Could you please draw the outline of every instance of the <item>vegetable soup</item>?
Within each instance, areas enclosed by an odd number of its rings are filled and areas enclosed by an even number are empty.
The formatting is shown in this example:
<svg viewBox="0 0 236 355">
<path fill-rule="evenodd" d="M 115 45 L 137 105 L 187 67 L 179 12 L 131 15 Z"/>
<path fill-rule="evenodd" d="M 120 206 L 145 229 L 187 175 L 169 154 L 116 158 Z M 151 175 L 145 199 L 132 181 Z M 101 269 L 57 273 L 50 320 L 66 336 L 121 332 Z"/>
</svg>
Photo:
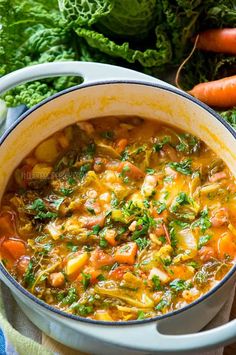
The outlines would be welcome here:
<svg viewBox="0 0 236 355">
<path fill-rule="evenodd" d="M 150 318 L 179 309 L 199 298 L 220 282 L 236 261 L 236 186 L 234 178 L 225 163 L 204 143 L 195 136 L 159 122 L 135 117 L 108 117 L 82 122 L 66 127 L 41 143 L 30 153 L 14 171 L 2 200 L 0 216 L 0 243 L 1 261 L 14 278 L 30 292 L 43 301 L 65 312 L 101 321 L 125 321 Z"/>
</svg>

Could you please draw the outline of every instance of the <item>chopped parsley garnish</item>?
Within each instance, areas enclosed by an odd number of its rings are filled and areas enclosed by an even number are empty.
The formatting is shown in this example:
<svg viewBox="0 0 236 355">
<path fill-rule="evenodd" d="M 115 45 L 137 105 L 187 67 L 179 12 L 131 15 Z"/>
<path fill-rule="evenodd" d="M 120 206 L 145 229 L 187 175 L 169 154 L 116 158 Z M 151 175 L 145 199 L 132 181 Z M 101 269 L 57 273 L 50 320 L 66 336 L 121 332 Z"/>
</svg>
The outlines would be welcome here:
<svg viewBox="0 0 236 355">
<path fill-rule="evenodd" d="M 57 211 L 59 209 L 64 200 L 64 198 L 57 198 L 59 199 L 55 199 L 55 200 L 51 202 L 51 204 Z"/>
<path fill-rule="evenodd" d="M 88 145 L 86 150 L 86 154 L 88 158 L 93 158 L 96 150 L 96 146 L 95 143 L 91 143 L 89 144 Z"/>
<path fill-rule="evenodd" d="M 46 206 L 42 199 L 38 198 L 40 199 L 36 199 L 31 205 L 28 205 L 28 209 L 31 210 L 33 210 L 38 213 L 33 217 L 36 219 L 42 220 L 45 219 L 52 219 L 57 217 L 58 216 L 57 213 L 52 212 L 48 211 L 47 210 Z"/>
<path fill-rule="evenodd" d="M 70 308 L 72 310 L 76 312 L 76 314 L 81 315 L 79 316 L 85 317 L 89 314 L 93 312 L 94 310 L 92 306 L 87 306 L 83 304 L 77 303 L 73 304 Z"/>
<path fill-rule="evenodd" d="M 75 185 L 76 184 L 76 180 L 72 177 L 69 177 L 67 181 L 69 185 Z"/>
<path fill-rule="evenodd" d="M 78 175 L 80 180 L 82 180 L 87 173 L 91 168 L 91 164 L 87 163 L 85 164 L 80 167 Z"/>
<path fill-rule="evenodd" d="M 195 269 L 196 269 L 200 266 L 199 265 L 196 261 L 191 261 L 187 263 L 187 265 L 193 267 Z"/>
<path fill-rule="evenodd" d="M 34 201 L 30 206 L 29 204 L 28 209 L 37 211 L 37 212 L 45 210 L 46 208 L 45 204 L 42 199 L 39 198 L 35 200 Z"/>
<path fill-rule="evenodd" d="M 32 287 L 35 281 L 35 276 L 33 270 L 33 262 L 30 260 L 26 271 L 24 275 L 24 281 L 27 287 Z"/>
<path fill-rule="evenodd" d="M 172 281 L 169 285 L 172 290 L 176 292 L 178 292 L 189 289 L 192 286 L 187 281 L 180 279 L 176 279 Z"/>
<path fill-rule="evenodd" d="M 157 275 L 154 275 L 151 280 L 152 280 L 153 285 L 153 289 L 156 291 L 158 291 L 162 290 L 162 287 L 160 279 Z"/>
<path fill-rule="evenodd" d="M 108 243 L 105 238 L 104 236 L 101 236 L 99 243 L 99 246 L 102 248 L 106 248 L 108 244 Z"/>
<path fill-rule="evenodd" d="M 200 214 L 200 218 L 194 222 L 193 221 L 192 228 L 199 227 L 204 234 L 206 230 L 211 227 L 211 223 L 209 218 L 208 215 L 208 209 L 204 209 Z"/>
<path fill-rule="evenodd" d="M 157 213 L 160 214 L 165 210 L 166 210 L 167 206 L 166 207 L 166 203 L 162 202 L 157 202 Z"/>
<path fill-rule="evenodd" d="M 93 235 L 98 235 L 101 229 L 101 228 L 99 224 L 98 224 L 94 226 L 93 225 L 92 231 L 91 231 L 87 234 L 88 236 Z"/>
<path fill-rule="evenodd" d="M 126 148 L 121 154 L 121 161 L 125 161 L 129 160 L 130 157 L 128 148 Z"/>
<path fill-rule="evenodd" d="M 163 299 L 156 305 L 155 309 L 159 311 L 163 310 L 163 308 L 167 307 L 169 304 L 167 300 Z"/>
<path fill-rule="evenodd" d="M 176 145 L 176 150 L 188 154 L 194 153 L 198 151 L 200 146 L 200 141 L 194 136 L 188 133 L 178 134 L 179 142 L 179 143 L 180 144 Z"/>
<path fill-rule="evenodd" d="M 76 252 L 78 250 L 78 246 L 75 245 L 71 242 L 67 242 L 66 246 L 67 248 L 68 249 L 72 251 L 72 252 Z"/>
<path fill-rule="evenodd" d="M 140 320 L 145 319 L 145 313 L 143 311 L 139 310 L 138 313 L 137 320 Z"/>
<path fill-rule="evenodd" d="M 174 178 L 174 177 L 170 175 L 168 177 L 167 175 L 164 179 L 163 178 L 164 182 L 170 183 L 173 182 Z"/>
<path fill-rule="evenodd" d="M 168 163 L 168 166 L 173 169 L 185 175 L 191 175 L 192 173 L 191 164 L 192 160 L 190 159 L 186 159 L 180 162 L 172 162 Z"/>
<path fill-rule="evenodd" d="M 200 248 L 207 244 L 212 237 L 213 236 L 208 235 L 204 235 L 200 237 L 198 243 L 198 249 L 202 249 Z"/>
<path fill-rule="evenodd" d="M 98 235 L 98 234 L 101 229 L 100 225 L 96 224 L 98 225 L 93 226 L 92 230 L 93 234 Z"/>
<path fill-rule="evenodd" d="M 153 146 L 153 150 L 154 152 L 158 152 L 162 149 L 164 145 L 170 143 L 171 139 L 170 136 L 165 136 L 161 141 L 154 144 Z"/>
<path fill-rule="evenodd" d="M 187 205 L 188 205 L 192 204 L 193 200 L 185 193 L 184 192 L 180 192 L 176 197 L 171 206 L 170 211 L 174 213 L 178 211 L 180 206 Z"/>
<path fill-rule="evenodd" d="M 144 249 L 150 244 L 150 240 L 148 240 L 148 239 L 144 237 L 142 239 L 141 237 L 136 239 L 135 240 L 135 241 L 138 246 L 139 250 L 143 250 Z"/>
<path fill-rule="evenodd" d="M 85 208 L 87 209 L 87 211 L 93 215 L 95 215 L 95 211 L 94 208 L 90 207 Z"/>
<path fill-rule="evenodd" d="M 70 196 L 73 192 L 74 190 L 71 188 L 61 188 L 60 191 L 64 196 Z"/>
<path fill-rule="evenodd" d="M 70 288 L 68 291 L 67 296 L 63 298 L 61 302 L 63 306 L 64 305 L 69 305 L 76 301 L 77 301 L 78 297 L 77 292 L 75 288 Z"/>
<path fill-rule="evenodd" d="M 111 205 L 113 208 L 118 207 L 119 203 L 119 201 L 115 193 L 113 192 L 112 191 L 111 198 Z"/>
<path fill-rule="evenodd" d="M 105 281 L 106 279 L 103 274 L 100 274 L 96 277 L 98 281 Z"/>
<path fill-rule="evenodd" d="M 41 211 L 33 218 L 41 220 L 46 219 L 53 219 L 57 218 L 58 214 L 57 216 L 57 213 L 51 212 L 50 211 L 44 212 Z"/>
<path fill-rule="evenodd" d="M 134 231 L 132 235 L 132 239 L 135 240 L 143 236 L 147 235 L 149 228 L 156 225 L 156 223 L 154 219 L 148 215 L 146 211 L 143 211 L 143 216 L 138 218 L 135 231 Z"/>
<path fill-rule="evenodd" d="M 146 172 L 147 174 L 151 175 L 155 174 L 156 171 L 154 170 L 156 169 L 148 168 L 147 167 Z"/>
<path fill-rule="evenodd" d="M 85 290 L 87 289 L 90 284 L 91 276 L 91 274 L 82 272 L 82 284 Z"/>
</svg>

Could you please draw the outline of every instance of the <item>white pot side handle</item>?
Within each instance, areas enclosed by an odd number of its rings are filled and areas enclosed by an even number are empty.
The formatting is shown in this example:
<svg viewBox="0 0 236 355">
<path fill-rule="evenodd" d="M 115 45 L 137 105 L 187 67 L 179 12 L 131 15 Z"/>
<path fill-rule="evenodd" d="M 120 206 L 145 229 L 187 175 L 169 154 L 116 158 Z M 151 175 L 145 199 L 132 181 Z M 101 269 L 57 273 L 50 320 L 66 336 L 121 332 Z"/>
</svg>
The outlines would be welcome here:
<svg viewBox="0 0 236 355">
<path fill-rule="evenodd" d="M 84 80 L 82 85 L 99 81 L 114 80 L 132 80 L 149 82 L 171 87 L 171 85 L 160 80 L 139 72 L 112 65 L 90 62 L 68 61 L 63 61 L 59 62 L 54 62 L 35 65 L 23 68 L 10 73 L 0 78 L 0 95 L 13 88 L 21 84 L 32 81 L 51 77 L 66 76 L 81 76 Z"/>
<path fill-rule="evenodd" d="M 124 327 L 102 326 L 103 325 L 93 326 L 86 324 L 79 324 L 79 331 L 105 342 L 114 344 L 122 349 L 137 349 L 145 353 L 160 354 L 192 354 L 199 351 L 213 348 L 222 347 L 227 344 L 232 343 L 236 340 L 236 319 L 226 324 L 210 330 L 184 335 L 167 335 L 163 334 L 158 331 L 158 326 L 155 322 Z"/>
</svg>

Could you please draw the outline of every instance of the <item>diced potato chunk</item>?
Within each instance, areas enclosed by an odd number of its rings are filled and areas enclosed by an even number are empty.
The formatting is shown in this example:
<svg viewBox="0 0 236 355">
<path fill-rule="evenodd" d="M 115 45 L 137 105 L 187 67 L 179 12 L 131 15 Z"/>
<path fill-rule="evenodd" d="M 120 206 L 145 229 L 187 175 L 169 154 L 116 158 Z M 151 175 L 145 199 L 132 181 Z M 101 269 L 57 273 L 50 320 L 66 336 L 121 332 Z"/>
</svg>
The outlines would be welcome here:
<svg viewBox="0 0 236 355">
<path fill-rule="evenodd" d="M 32 179 L 42 179 L 42 180 L 47 178 L 50 174 L 52 170 L 52 167 L 48 165 L 43 163 L 39 163 L 34 166 L 32 170 Z"/>
<path fill-rule="evenodd" d="M 170 281 L 170 278 L 167 273 L 166 273 L 158 268 L 153 268 L 150 273 L 149 275 L 149 279 L 152 279 L 154 275 L 155 276 L 158 276 L 160 280 L 162 283 L 166 283 Z"/>
<path fill-rule="evenodd" d="M 94 317 L 96 320 L 107 321 L 113 321 L 112 317 L 111 317 L 107 311 L 101 310 L 99 310 L 95 312 Z"/>
<path fill-rule="evenodd" d="M 62 234 L 60 228 L 57 226 L 56 226 L 55 222 L 51 222 L 46 226 L 46 230 L 50 233 L 51 237 L 55 240 L 59 239 L 60 235 Z"/>
<path fill-rule="evenodd" d="M 59 153 L 59 149 L 58 147 L 57 140 L 53 137 L 48 139 L 43 142 L 36 148 L 35 153 L 35 157 L 41 162 L 51 163 L 52 162 L 56 159 Z"/>
<path fill-rule="evenodd" d="M 113 220 L 116 221 L 123 221 L 124 219 L 123 215 L 121 210 L 117 209 L 113 209 L 112 212 L 112 214 L 111 215 Z"/>
<path fill-rule="evenodd" d="M 76 272 L 79 272 L 82 267 L 86 264 L 89 258 L 88 253 L 86 252 L 84 253 L 79 255 L 69 260 L 68 260 L 65 271 L 67 275 L 70 275 Z"/>
<path fill-rule="evenodd" d="M 152 196 L 155 191 L 156 185 L 157 187 L 158 176 L 156 175 L 146 175 L 142 186 L 141 189 L 141 193 L 142 191 L 143 196 L 148 197 Z"/>
</svg>

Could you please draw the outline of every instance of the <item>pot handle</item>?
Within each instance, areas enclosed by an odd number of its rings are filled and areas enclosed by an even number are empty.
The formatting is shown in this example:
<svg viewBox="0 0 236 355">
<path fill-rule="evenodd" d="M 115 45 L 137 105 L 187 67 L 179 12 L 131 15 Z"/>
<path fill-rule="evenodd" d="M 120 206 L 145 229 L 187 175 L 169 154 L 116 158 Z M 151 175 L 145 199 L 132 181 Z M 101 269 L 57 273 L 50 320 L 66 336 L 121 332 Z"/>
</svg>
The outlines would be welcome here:
<svg viewBox="0 0 236 355">
<path fill-rule="evenodd" d="M 50 77 L 67 76 L 71 75 L 74 76 L 82 76 L 84 84 L 98 81 L 111 80 L 140 80 L 148 82 L 157 83 L 167 86 L 172 86 L 160 80 L 139 72 L 116 66 L 105 64 L 91 62 L 69 61 L 54 62 L 39 64 L 23 68 L 10 73 L 0 78 L 0 95 L 9 90 L 21 84 L 32 81 Z"/>
<path fill-rule="evenodd" d="M 201 332 L 182 335 L 167 335 L 160 332 L 162 321 L 130 326 L 119 328 L 121 327 L 97 325 L 85 324 L 80 323 L 78 327 L 79 331 L 92 337 L 98 338 L 102 341 L 110 343 L 118 347 L 129 349 L 137 349 L 145 353 L 152 354 L 156 353 L 161 354 L 193 354 L 194 351 L 206 350 L 207 349 L 221 347 L 235 341 L 236 339 L 236 320 L 234 320 L 216 328 Z"/>
</svg>

